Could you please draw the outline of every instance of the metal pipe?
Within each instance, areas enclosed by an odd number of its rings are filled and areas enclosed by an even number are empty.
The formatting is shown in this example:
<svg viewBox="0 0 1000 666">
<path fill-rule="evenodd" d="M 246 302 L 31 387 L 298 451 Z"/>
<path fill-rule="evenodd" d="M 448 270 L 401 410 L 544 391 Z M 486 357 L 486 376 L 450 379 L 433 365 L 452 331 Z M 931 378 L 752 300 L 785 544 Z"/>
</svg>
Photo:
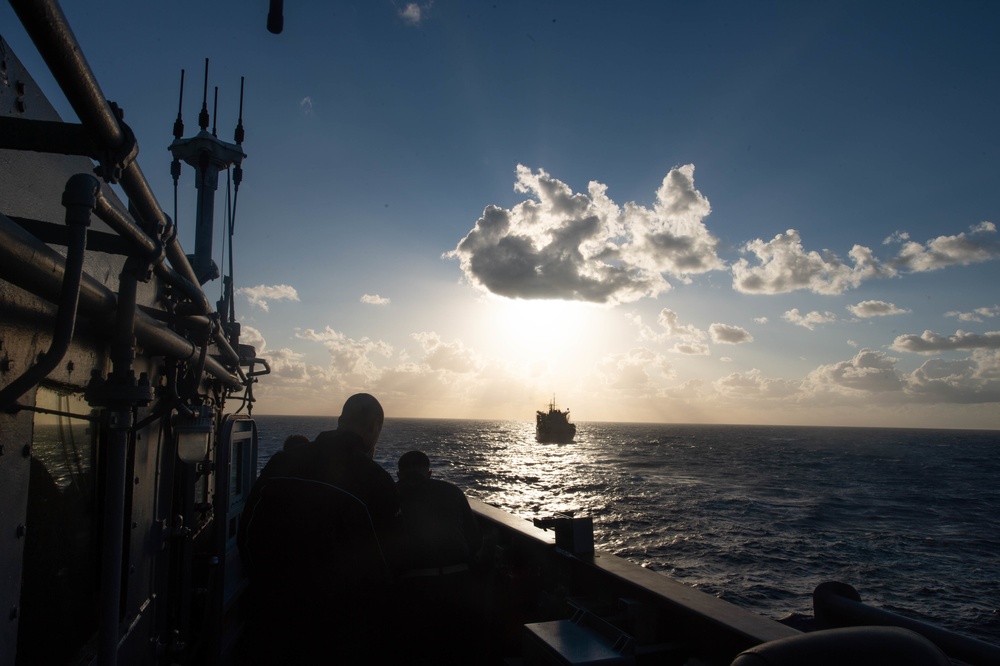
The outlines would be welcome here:
<svg viewBox="0 0 1000 666">
<path fill-rule="evenodd" d="M 109 434 L 106 450 L 106 480 L 102 529 L 102 561 L 99 599 L 98 662 L 104 666 L 115 666 L 117 662 L 120 631 L 122 568 L 124 548 L 123 524 L 126 502 L 127 451 L 133 423 L 133 411 L 137 405 L 135 393 L 127 390 L 135 388 L 134 368 L 138 281 L 137 275 L 145 261 L 140 259 L 128 258 L 125 263 L 119 277 L 118 305 L 115 318 L 115 335 L 111 350 L 112 368 L 108 383 L 116 389 L 111 395 L 117 396 L 109 402 Z"/>
<path fill-rule="evenodd" d="M 5 216 L 0 215 L 0 278 L 51 302 L 57 301 L 65 271 L 64 257 L 43 243 Z M 192 342 L 158 323 L 150 316 L 138 310 L 136 314 L 136 335 L 143 346 L 151 353 L 187 361 L 198 358 L 199 350 Z M 84 272 L 81 278 L 78 312 L 95 317 L 109 317 L 116 311 L 117 301 L 115 294 L 102 284 Z M 243 382 L 210 356 L 206 361 L 206 371 L 221 380 L 228 389 L 239 389 Z"/>
<path fill-rule="evenodd" d="M 67 352 L 72 340 L 80 297 L 87 232 L 90 222 L 90 216 L 100 184 L 96 178 L 87 174 L 79 174 L 71 177 L 67 183 L 63 197 L 63 204 L 66 208 L 66 223 L 70 230 L 70 240 L 61 278 L 55 327 L 50 347 L 38 362 L 0 391 L 0 412 L 16 401 L 26 392 L 35 386 L 59 365 Z"/>
<path fill-rule="evenodd" d="M 857 626 L 894 626 L 906 628 L 923 636 L 935 644 L 948 655 L 972 665 L 1000 664 L 1000 648 L 980 640 L 958 634 L 930 624 L 901 616 L 892 612 L 863 604 L 856 589 L 847 584 L 838 582 L 826 582 L 818 585 L 813 594 L 814 614 L 821 628 Z"/>
<path fill-rule="evenodd" d="M 12 6 L 80 120 L 95 136 L 96 147 L 111 150 L 120 149 L 127 138 L 88 64 L 63 12 L 55 0 L 9 0 Z M 121 173 L 120 184 L 148 231 L 167 228 L 167 222 L 138 163 L 132 160 Z M 171 265 L 178 274 L 192 284 L 200 284 L 175 235 L 167 244 L 166 253 Z"/>
</svg>

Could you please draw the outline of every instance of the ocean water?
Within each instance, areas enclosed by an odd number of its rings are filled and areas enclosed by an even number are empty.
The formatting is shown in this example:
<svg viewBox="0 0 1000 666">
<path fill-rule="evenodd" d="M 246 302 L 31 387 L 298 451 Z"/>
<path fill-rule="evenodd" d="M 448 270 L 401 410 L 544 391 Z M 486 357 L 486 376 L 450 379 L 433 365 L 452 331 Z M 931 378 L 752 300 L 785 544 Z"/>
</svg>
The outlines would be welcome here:
<svg viewBox="0 0 1000 666">
<path fill-rule="evenodd" d="M 398 455 L 416 448 L 428 453 L 437 475 L 462 487 L 467 494 L 527 519 L 569 511 L 594 517 L 596 546 L 775 620 L 793 612 L 812 615 L 811 591 L 822 581 L 837 580 L 854 585 L 866 602 L 1000 645 L 1000 432 L 855 428 L 579 423 L 576 440 L 569 444 L 540 444 L 534 441 L 534 422 L 412 419 L 387 419 L 375 459 L 394 475 Z M 335 419 L 321 417 L 257 416 L 261 467 L 289 433 L 315 434 L 336 427 Z"/>
</svg>

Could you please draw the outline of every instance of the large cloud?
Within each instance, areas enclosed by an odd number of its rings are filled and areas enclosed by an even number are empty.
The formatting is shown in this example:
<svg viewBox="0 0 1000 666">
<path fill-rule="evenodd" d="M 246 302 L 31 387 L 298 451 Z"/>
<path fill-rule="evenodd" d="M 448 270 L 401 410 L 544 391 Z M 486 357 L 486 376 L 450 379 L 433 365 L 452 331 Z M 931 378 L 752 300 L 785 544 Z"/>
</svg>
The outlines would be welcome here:
<svg viewBox="0 0 1000 666">
<path fill-rule="evenodd" d="M 958 330 L 954 335 L 946 336 L 940 335 L 929 330 L 925 330 L 922 335 L 910 334 L 900 335 L 894 341 L 892 345 L 893 350 L 911 352 L 923 354 L 932 354 L 940 351 L 982 349 L 1000 349 L 1000 331 L 987 332 L 981 335 Z"/>
<path fill-rule="evenodd" d="M 580 300 L 603 303 L 631 302 L 644 297 L 655 297 L 670 288 L 663 274 L 685 279 L 688 275 L 724 268 L 716 252 L 717 240 L 709 233 L 702 220 L 712 211 L 708 201 L 694 186 L 692 164 L 673 169 L 667 174 L 656 194 L 656 202 L 651 209 L 632 203 L 619 208 L 606 194 L 606 186 L 591 181 L 586 194 L 573 192 L 568 186 L 542 170 L 535 172 L 518 164 L 515 190 L 534 196 L 509 210 L 494 206 L 489 206 L 466 237 L 445 257 L 458 258 L 464 274 L 471 283 L 493 293 L 510 298 Z"/>
</svg>

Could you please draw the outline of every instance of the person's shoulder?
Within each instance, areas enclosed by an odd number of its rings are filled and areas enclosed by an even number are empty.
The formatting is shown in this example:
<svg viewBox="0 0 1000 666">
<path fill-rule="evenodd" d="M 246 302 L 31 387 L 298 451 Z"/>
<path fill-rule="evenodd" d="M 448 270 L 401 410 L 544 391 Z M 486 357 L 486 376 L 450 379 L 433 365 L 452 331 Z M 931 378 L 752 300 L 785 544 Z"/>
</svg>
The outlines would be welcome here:
<svg viewBox="0 0 1000 666">
<path fill-rule="evenodd" d="M 439 489 L 439 492 L 445 492 L 464 496 L 464 493 L 461 488 L 451 482 L 440 479 L 431 478 L 427 480 L 434 488 Z"/>
</svg>

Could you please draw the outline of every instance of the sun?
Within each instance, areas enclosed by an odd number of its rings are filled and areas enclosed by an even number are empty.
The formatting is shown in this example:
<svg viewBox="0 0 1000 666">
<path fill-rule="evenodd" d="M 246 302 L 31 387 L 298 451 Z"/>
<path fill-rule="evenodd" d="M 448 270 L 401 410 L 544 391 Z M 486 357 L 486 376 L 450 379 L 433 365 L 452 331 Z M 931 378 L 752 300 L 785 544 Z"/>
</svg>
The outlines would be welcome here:
<svg viewBox="0 0 1000 666">
<path fill-rule="evenodd" d="M 494 299 L 490 306 L 488 318 L 490 345 L 496 355 L 513 363 L 526 363 L 538 368 L 540 363 L 555 368 L 592 359 L 595 345 L 605 338 L 607 309 L 599 306 L 575 301 Z"/>
</svg>

